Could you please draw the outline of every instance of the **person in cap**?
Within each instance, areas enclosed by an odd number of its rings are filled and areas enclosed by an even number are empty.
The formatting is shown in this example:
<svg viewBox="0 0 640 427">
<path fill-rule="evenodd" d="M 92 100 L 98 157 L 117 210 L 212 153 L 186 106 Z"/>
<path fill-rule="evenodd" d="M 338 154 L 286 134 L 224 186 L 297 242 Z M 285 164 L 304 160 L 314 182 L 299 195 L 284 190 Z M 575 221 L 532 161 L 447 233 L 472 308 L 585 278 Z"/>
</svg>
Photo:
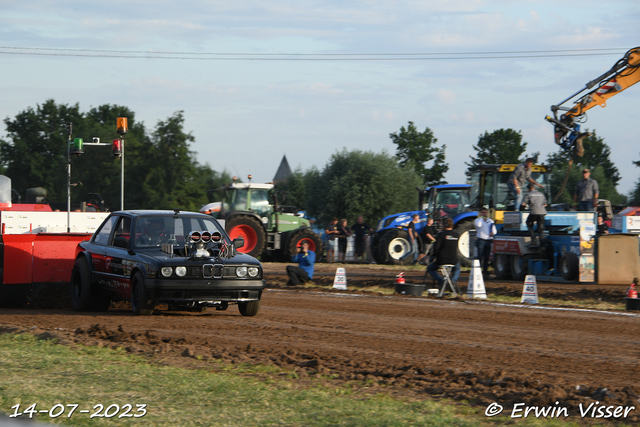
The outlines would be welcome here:
<svg viewBox="0 0 640 427">
<path fill-rule="evenodd" d="M 530 212 L 526 221 L 527 227 L 531 236 L 531 242 L 530 246 L 539 246 L 544 239 L 544 218 L 547 212 L 546 210 L 547 202 L 546 198 L 543 193 L 536 190 L 533 184 L 529 183 L 527 187 L 529 191 L 523 200 L 522 206 L 528 205 Z M 534 223 L 537 223 L 537 230 L 539 237 L 539 241 L 537 238 L 534 229 Z"/>
<path fill-rule="evenodd" d="M 534 158 L 527 158 L 524 163 L 517 166 L 511 174 L 508 180 L 508 185 L 515 198 L 514 210 L 519 211 L 524 195 L 524 187 L 529 183 L 541 188 L 543 188 L 543 185 L 539 184 L 531 178 L 531 166 L 534 162 Z"/>
<path fill-rule="evenodd" d="M 314 251 L 309 250 L 309 243 L 307 240 L 303 240 L 300 246 L 298 253 L 292 257 L 292 262 L 298 263 L 298 266 L 287 266 L 286 271 L 289 279 L 287 283 L 288 286 L 295 286 L 308 281 L 312 280 L 314 272 L 314 266 L 316 257 Z"/>
<path fill-rule="evenodd" d="M 593 211 L 597 206 L 597 202 L 599 194 L 599 187 L 597 181 L 590 177 L 590 170 L 586 167 L 582 172 L 583 179 L 578 183 L 574 194 L 574 205 L 578 205 L 579 211 Z"/>
</svg>

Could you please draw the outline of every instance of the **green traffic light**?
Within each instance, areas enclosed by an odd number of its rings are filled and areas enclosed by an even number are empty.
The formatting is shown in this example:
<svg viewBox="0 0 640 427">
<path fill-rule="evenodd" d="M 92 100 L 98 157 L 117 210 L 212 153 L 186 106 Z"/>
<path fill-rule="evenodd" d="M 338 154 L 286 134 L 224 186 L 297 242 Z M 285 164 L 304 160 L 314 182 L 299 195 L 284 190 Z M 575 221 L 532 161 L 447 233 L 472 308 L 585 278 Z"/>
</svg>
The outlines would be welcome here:
<svg viewBox="0 0 640 427">
<path fill-rule="evenodd" d="M 74 138 L 72 145 L 71 152 L 71 154 L 75 155 L 79 155 L 84 153 L 83 148 L 83 139 L 81 138 Z"/>
</svg>

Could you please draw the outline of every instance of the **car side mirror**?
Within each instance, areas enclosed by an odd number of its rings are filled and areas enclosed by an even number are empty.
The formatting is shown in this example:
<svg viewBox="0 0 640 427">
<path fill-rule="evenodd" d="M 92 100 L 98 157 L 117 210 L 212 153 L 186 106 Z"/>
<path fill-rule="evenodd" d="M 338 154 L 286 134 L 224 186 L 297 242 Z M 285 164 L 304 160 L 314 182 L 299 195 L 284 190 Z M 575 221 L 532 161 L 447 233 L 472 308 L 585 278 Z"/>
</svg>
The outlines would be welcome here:
<svg viewBox="0 0 640 427">
<path fill-rule="evenodd" d="M 235 249 L 240 249 L 238 248 L 244 247 L 245 242 L 243 238 L 237 238 L 233 240 L 233 244 Z"/>
<path fill-rule="evenodd" d="M 125 238 L 121 237 L 115 237 L 113 242 L 114 246 L 126 249 L 129 249 L 129 240 Z"/>
</svg>

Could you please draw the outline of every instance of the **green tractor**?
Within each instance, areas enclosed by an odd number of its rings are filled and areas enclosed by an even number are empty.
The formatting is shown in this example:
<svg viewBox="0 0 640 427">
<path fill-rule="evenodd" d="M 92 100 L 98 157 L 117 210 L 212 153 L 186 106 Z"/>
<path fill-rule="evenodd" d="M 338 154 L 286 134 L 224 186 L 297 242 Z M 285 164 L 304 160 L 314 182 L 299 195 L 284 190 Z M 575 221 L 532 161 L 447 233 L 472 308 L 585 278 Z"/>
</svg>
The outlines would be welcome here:
<svg viewBox="0 0 640 427">
<path fill-rule="evenodd" d="M 316 260 L 320 260 L 323 248 L 320 236 L 311 230 L 309 220 L 298 215 L 297 211 L 291 207 L 279 205 L 276 191 L 273 184 L 235 183 L 213 191 L 218 197 L 219 201 L 203 206 L 200 211 L 207 213 L 220 220 L 225 220 L 225 228 L 231 239 L 242 237 L 246 243 L 238 250 L 255 257 L 267 255 L 281 261 L 288 262 L 297 251 L 303 241 L 309 241 L 309 249 L 316 253 Z"/>
</svg>

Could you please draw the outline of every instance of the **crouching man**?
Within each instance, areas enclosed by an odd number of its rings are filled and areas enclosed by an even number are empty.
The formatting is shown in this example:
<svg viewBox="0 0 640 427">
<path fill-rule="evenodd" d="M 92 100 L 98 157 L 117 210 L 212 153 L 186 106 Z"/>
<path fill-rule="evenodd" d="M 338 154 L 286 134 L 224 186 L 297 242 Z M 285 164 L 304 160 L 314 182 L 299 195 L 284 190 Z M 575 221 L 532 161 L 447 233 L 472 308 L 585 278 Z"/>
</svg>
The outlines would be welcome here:
<svg viewBox="0 0 640 427">
<path fill-rule="evenodd" d="M 453 230 L 453 220 L 449 217 L 443 219 L 444 230 L 437 235 L 433 248 L 433 256 L 436 260 L 428 265 L 427 272 L 438 282 L 439 288 L 444 284 L 444 278 L 438 272 L 440 265 L 454 265 L 451 278 L 452 282 L 456 283 L 460 275 L 461 267 L 458 258 L 458 248 L 459 234 Z"/>
<path fill-rule="evenodd" d="M 314 272 L 314 266 L 316 257 L 314 252 L 309 250 L 309 241 L 303 241 L 298 253 L 292 257 L 292 262 L 298 263 L 298 266 L 287 266 L 286 269 L 289 279 L 286 286 L 296 286 L 302 283 L 312 280 Z"/>
</svg>

